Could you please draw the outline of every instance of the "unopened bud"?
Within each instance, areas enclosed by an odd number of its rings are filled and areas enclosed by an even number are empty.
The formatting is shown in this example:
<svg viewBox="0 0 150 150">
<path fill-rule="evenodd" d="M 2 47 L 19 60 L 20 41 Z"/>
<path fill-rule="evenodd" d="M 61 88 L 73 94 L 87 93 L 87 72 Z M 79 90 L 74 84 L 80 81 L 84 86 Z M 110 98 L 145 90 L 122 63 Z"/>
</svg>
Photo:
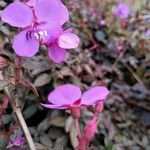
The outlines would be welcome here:
<svg viewBox="0 0 150 150">
<path fill-rule="evenodd" d="M 102 111 L 104 107 L 104 103 L 102 102 L 98 102 L 95 107 L 95 112 L 99 114 L 101 111 L 102 113 Z"/>
<path fill-rule="evenodd" d="M 74 119 L 78 119 L 80 116 L 80 108 L 78 107 L 75 107 L 71 108 L 71 114 Z"/>
</svg>

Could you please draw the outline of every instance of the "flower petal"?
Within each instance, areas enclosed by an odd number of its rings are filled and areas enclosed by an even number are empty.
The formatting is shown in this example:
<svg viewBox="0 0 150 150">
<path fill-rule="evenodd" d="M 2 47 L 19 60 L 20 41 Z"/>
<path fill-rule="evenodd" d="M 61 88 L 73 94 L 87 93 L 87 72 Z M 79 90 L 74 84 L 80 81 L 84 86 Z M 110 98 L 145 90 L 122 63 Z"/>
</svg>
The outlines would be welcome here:
<svg viewBox="0 0 150 150">
<path fill-rule="evenodd" d="M 57 87 L 54 91 L 49 94 L 48 98 L 49 102 L 53 103 L 51 104 L 62 105 L 70 105 L 77 101 L 77 100 L 81 99 L 81 92 L 80 88 L 74 85 L 69 84 L 65 84 L 67 85 L 64 85 Z"/>
<path fill-rule="evenodd" d="M 47 104 L 40 104 L 43 106 L 47 108 L 56 109 L 66 109 L 67 107 L 68 106 L 59 105 Z"/>
<path fill-rule="evenodd" d="M 36 3 L 40 0 L 30 0 L 26 2 L 27 5 L 31 7 L 35 7 Z"/>
<path fill-rule="evenodd" d="M 31 57 L 36 54 L 39 48 L 39 43 L 34 36 L 32 32 L 31 35 L 30 32 L 31 31 L 25 30 L 21 32 L 17 35 L 16 36 L 14 39 L 13 46 L 13 48 L 16 54 L 23 57 Z M 28 35 L 29 33 L 30 35 Z"/>
<path fill-rule="evenodd" d="M 56 63 L 60 63 L 64 61 L 66 57 L 66 50 L 61 48 L 56 44 L 52 44 L 48 49 L 49 58 L 51 59 Z"/>
<path fill-rule="evenodd" d="M 28 6 L 21 2 L 15 2 L 9 5 L 3 10 L 2 15 L 2 20 L 7 23 L 11 25 L 11 26 L 18 27 L 26 27 L 30 25 L 31 25 L 33 17 L 32 11 Z"/>
<path fill-rule="evenodd" d="M 69 14 L 67 8 L 62 4 L 60 0 L 42 0 L 40 1 L 39 1 L 35 7 L 35 13 L 37 17 L 40 22 L 45 22 L 58 21 L 59 24 L 62 25 L 69 20 Z"/>
<path fill-rule="evenodd" d="M 81 102 L 83 105 L 92 105 L 99 101 L 104 101 L 107 97 L 109 93 L 108 89 L 107 88 L 102 86 L 97 86 L 99 87 L 94 87 L 89 90 L 82 95 Z"/>
<path fill-rule="evenodd" d="M 129 16 L 130 12 L 130 8 L 127 4 L 123 3 L 121 3 L 117 6 L 119 7 L 116 7 L 115 11 L 115 15 L 116 15 L 121 19 L 125 19 Z"/>
<path fill-rule="evenodd" d="M 68 28 L 68 29 L 63 32 L 65 33 L 69 33 L 73 32 L 73 28 Z"/>
<path fill-rule="evenodd" d="M 78 36 L 72 33 L 63 33 L 58 39 L 58 45 L 62 48 L 70 49 L 71 48 L 77 48 L 79 44 L 79 40 L 80 41 Z"/>
</svg>

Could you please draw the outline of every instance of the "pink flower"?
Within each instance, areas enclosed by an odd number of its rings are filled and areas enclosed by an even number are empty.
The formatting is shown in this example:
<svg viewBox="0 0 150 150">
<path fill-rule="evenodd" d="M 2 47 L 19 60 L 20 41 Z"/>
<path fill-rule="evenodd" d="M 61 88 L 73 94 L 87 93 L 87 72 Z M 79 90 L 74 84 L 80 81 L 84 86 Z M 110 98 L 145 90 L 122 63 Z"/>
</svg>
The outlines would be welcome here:
<svg viewBox="0 0 150 150">
<path fill-rule="evenodd" d="M 66 56 L 66 51 L 65 49 L 77 48 L 79 44 L 79 39 L 77 35 L 73 34 L 71 29 L 70 29 L 63 31 L 62 27 L 60 26 L 56 28 L 52 28 L 54 29 L 50 31 L 48 31 L 48 36 L 46 40 L 45 38 L 45 45 L 47 45 L 48 49 L 49 58 L 53 60 L 56 63 L 60 63 L 65 60 Z"/>
<path fill-rule="evenodd" d="M 16 147 L 21 148 L 22 148 L 22 147 L 25 143 L 25 138 L 21 136 L 18 136 L 16 139 L 9 141 L 9 143 L 7 147 L 8 148 L 12 148 L 13 147 L 18 148 Z"/>
<path fill-rule="evenodd" d="M 39 42 L 43 40 L 47 35 L 48 34 L 48 30 L 51 30 L 57 24 L 60 26 L 67 22 L 69 18 L 69 16 L 67 8 L 62 4 L 60 0 L 36 0 L 32 3 L 31 4 L 31 0 L 30 1 L 26 3 L 20 2 L 16 2 L 12 3 L 5 8 L 2 13 L 2 20 L 12 26 L 21 28 L 23 29 L 15 38 L 13 42 L 13 47 L 16 53 L 20 56 L 26 57 L 30 57 L 36 54 L 39 48 Z"/>
<path fill-rule="evenodd" d="M 119 17 L 121 19 L 125 19 L 129 16 L 130 12 L 130 9 L 128 5 L 124 3 L 120 3 L 115 9 L 115 15 Z"/>
<path fill-rule="evenodd" d="M 101 101 L 107 100 L 106 99 L 109 93 L 108 89 L 106 87 L 100 86 L 94 87 L 90 89 L 82 94 L 80 88 L 77 86 L 71 84 L 67 84 L 58 87 L 48 95 L 48 101 L 52 104 L 41 104 L 45 107 L 53 109 L 67 109 L 78 108 L 83 105 L 86 106 L 95 104 Z"/>
<path fill-rule="evenodd" d="M 107 26 L 106 21 L 104 19 L 100 19 L 99 24 L 101 25 L 99 26 L 106 27 Z"/>
<path fill-rule="evenodd" d="M 117 44 L 116 47 L 117 52 L 119 52 L 119 53 L 123 51 L 123 45 L 119 44 Z"/>
</svg>

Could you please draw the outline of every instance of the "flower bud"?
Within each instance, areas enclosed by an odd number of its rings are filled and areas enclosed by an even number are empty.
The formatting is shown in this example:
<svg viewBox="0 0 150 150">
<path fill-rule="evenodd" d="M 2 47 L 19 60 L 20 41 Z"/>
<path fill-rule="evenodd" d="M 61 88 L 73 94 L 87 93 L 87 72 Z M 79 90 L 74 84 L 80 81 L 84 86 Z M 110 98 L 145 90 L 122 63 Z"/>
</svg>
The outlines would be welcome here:
<svg viewBox="0 0 150 150">
<path fill-rule="evenodd" d="M 80 108 L 78 107 L 72 107 L 71 110 L 71 114 L 74 119 L 79 119 L 80 115 Z"/>
<path fill-rule="evenodd" d="M 95 112 L 99 114 L 101 111 L 102 113 L 102 111 L 104 107 L 104 103 L 102 102 L 98 102 L 95 107 Z"/>
</svg>

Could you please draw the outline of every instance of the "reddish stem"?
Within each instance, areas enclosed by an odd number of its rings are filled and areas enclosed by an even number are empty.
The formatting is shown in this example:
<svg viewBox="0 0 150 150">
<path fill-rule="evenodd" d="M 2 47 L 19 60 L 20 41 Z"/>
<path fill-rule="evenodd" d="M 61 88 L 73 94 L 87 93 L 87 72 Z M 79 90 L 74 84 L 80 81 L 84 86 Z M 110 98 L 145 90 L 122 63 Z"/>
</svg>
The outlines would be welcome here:
<svg viewBox="0 0 150 150">
<path fill-rule="evenodd" d="M 22 62 L 22 57 L 19 56 L 18 59 L 18 63 L 16 67 L 16 73 L 15 82 L 15 86 L 17 89 L 20 79 L 21 68 Z"/>
</svg>

